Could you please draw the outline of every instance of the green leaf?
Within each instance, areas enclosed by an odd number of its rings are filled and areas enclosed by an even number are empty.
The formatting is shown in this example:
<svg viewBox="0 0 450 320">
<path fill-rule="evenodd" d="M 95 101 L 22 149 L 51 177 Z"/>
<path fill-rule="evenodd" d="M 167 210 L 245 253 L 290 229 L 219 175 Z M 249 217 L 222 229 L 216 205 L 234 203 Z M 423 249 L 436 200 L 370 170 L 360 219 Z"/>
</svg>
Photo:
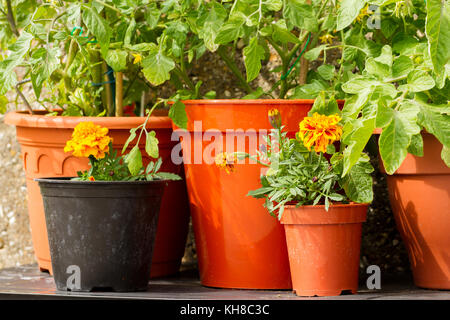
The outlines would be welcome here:
<svg viewBox="0 0 450 320">
<path fill-rule="evenodd" d="M 257 99 L 263 95 L 264 94 L 264 90 L 260 87 L 259 86 L 256 90 L 245 96 L 241 99 Z"/>
<path fill-rule="evenodd" d="M 135 32 L 136 26 L 136 22 L 134 18 L 132 18 L 129 24 L 125 34 L 124 41 L 124 46 L 130 45 L 132 38 L 132 37 Z"/>
<path fill-rule="evenodd" d="M 3 96 L 0 96 L 0 114 L 2 114 L 6 113 L 7 109 L 7 105 L 9 101 L 8 100 L 5 96 L 1 95 Z"/>
<path fill-rule="evenodd" d="M 439 107 L 423 104 L 421 104 L 420 107 L 419 119 L 419 123 L 424 126 L 427 131 L 432 134 L 444 145 L 450 148 L 450 116 L 441 112 Z"/>
<path fill-rule="evenodd" d="M 365 6 L 366 2 L 365 0 L 343 0 L 340 2 L 340 6 L 338 10 L 337 21 L 337 25 L 336 30 L 339 31 L 345 28 L 351 24 L 356 18 L 359 14 L 361 9 Z"/>
<path fill-rule="evenodd" d="M 333 79 L 335 70 L 335 67 L 332 65 L 325 64 L 327 65 L 321 65 L 317 70 L 319 74 L 322 78 L 326 80 L 330 80 Z"/>
<path fill-rule="evenodd" d="M 351 135 L 347 136 L 345 141 L 348 145 L 345 149 L 343 154 L 344 156 L 343 172 L 342 175 L 344 176 L 348 174 L 353 166 L 358 162 L 363 151 L 372 134 L 375 127 L 375 118 L 372 117 L 367 119 L 355 121 L 352 126 Z"/>
<path fill-rule="evenodd" d="M 390 69 L 388 65 L 382 63 L 375 60 L 375 59 L 371 57 L 366 60 L 365 70 L 370 74 L 375 76 L 380 79 L 383 79 L 390 76 Z"/>
<path fill-rule="evenodd" d="M 180 128 L 186 129 L 188 120 L 185 108 L 187 107 L 180 101 L 178 99 L 171 107 L 168 114 L 174 123 L 174 124 Z"/>
<path fill-rule="evenodd" d="M 394 60 L 392 68 L 392 77 L 395 78 L 402 77 L 402 76 L 406 75 L 412 71 L 414 67 L 412 60 L 408 57 L 404 55 L 400 55 L 396 60 Z"/>
<path fill-rule="evenodd" d="M 126 141 L 124 145 L 122 150 L 122 154 L 124 154 L 124 153 L 127 148 L 130 142 L 131 143 L 136 137 L 136 132 L 138 128 L 133 128 L 131 129 L 130 130 L 130 135 Z"/>
<path fill-rule="evenodd" d="M 162 179 L 167 180 L 172 180 L 176 181 L 178 180 L 182 180 L 182 178 L 176 174 L 172 173 L 164 172 L 158 172 L 157 175 L 159 177 Z"/>
<path fill-rule="evenodd" d="M 22 31 L 21 35 L 14 44 L 9 47 L 10 53 L 8 57 L 4 60 L 0 62 L 0 95 L 4 95 L 8 91 L 15 85 L 17 81 L 17 77 L 13 69 L 22 63 L 27 52 L 29 51 L 33 35 L 25 31 Z"/>
<path fill-rule="evenodd" d="M 261 60 L 263 60 L 265 56 L 265 51 L 263 47 L 259 45 L 257 37 L 253 37 L 250 41 L 249 45 L 243 49 L 244 59 L 244 63 L 246 68 L 247 78 L 247 82 L 254 80 L 259 74 L 261 67 Z"/>
<path fill-rule="evenodd" d="M 147 10 L 145 12 L 145 19 L 150 29 L 150 30 L 155 29 L 159 21 L 161 14 L 160 10 L 158 9 L 156 4 L 155 3 L 151 3 L 151 4 L 147 6 Z"/>
<path fill-rule="evenodd" d="M 408 153 L 407 149 L 411 141 L 411 137 L 420 132 L 420 128 L 417 124 L 417 117 L 419 109 L 416 105 L 406 104 L 400 107 L 399 110 L 394 110 L 394 115 L 389 125 L 383 129 L 379 139 L 379 147 L 382 160 L 387 173 L 392 174 L 398 169 Z"/>
<path fill-rule="evenodd" d="M 245 22 L 245 19 L 244 19 L 239 16 L 236 18 L 234 18 L 225 23 L 220 29 L 215 39 L 215 43 L 218 44 L 226 44 L 235 40 L 243 36 L 244 32 L 244 30 L 243 26 Z"/>
<path fill-rule="evenodd" d="M 324 49 L 325 47 L 326 49 L 326 45 L 321 45 L 319 46 L 314 48 L 306 52 L 304 56 L 306 60 L 312 61 L 316 60 Z"/>
<path fill-rule="evenodd" d="M 108 65 L 116 72 L 125 70 L 127 66 L 127 60 L 128 54 L 126 51 L 120 50 L 108 50 L 107 54 L 105 59 Z"/>
<path fill-rule="evenodd" d="M 445 146 L 443 146 L 441 154 L 441 157 L 445 164 L 449 167 L 450 167 L 450 148 Z"/>
<path fill-rule="evenodd" d="M 156 139 L 156 135 L 155 131 L 151 131 L 150 133 L 147 133 L 146 138 L 146 142 L 145 149 L 147 153 L 150 157 L 155 158 L 155 159 L 159 157 L 159 148 L 158 146 L 159 142 L 157 138 Z"/>
<path fill-rule="evenodd" d="M 255 189 L 257 190 L 252 190 L 248 192 L 247 196 L 251 196 L 255 198 L 264 198 L 267 194 L 273 190 L 273 188 L 271 187 L 262 187 L 264 188 Z"/>
<path fill-rule="evenodd" d="M 389 124 L 391 121 L 394 115 L 394 110 L 391 108 L 380 102 L 379 101 L 376 117 L 376 128 L 382 128 Z"/>
<path fill-rule="evenodd" d="M 423 139 L 421 133 L 414 135 L 411 137 L 411 141 L 410 144 L 407 149 L 408 153 L 412 154 L 416 156 L 422 157 L 423 155 Z"/>
<path fill-rule="evenodd" d="M 284 5 L 283 11 L 283 15 L 287 22 L 288 26 L 292 25 L 297 27 L 303 29 L 313 32 L 318 32 L 318 23 L 314 13 L 312 5 L 306 3 L 302 0 L 285 0 Z"/>
<path fill-rule="evenodd" d="M 428 41 L 428 46 L 430 55 L 433 65 L 434 72 L 439 76 L 442 76 L 445 71 L 445 65 L 450 61 L 450 4 L 448 1 L 436 0 L 427 0 L 426 3 L 427 10 L 426 27 L 426 33 Z"/>
<path fill-rule="evenodd" d="M 106 58 L 109 49 L 110 39 L 112 32 L 106 20 L 101 17 L 96 11 L 91 8 L 85 8 L 82 14 L 82 18 L 89 31 L 96 37 L 101 49 L 102 55 Z"/>
<path fill-rule="evenodd" d="M 342 180 L 342 186 L 350 200 L 360 203 L 368 203 L 372 202 L 373 198 L 373 181 L 370 173 L 373 172 L 373 168 L 368 157 L 364 155 L 358 159 L 357 163 L 352 167 L 348 174 Z"/>
<path fill-rule="evenodd" d="M 143 166 L 142 160 L 142 156 L 139 148 L 136 144 L 132 149 L 129 154 L 126 155 L 125 160 L 125 161 L 132 176 L 134 176 L 138 174 Z"/>
<path fill-rule="evenodd" d="M 212 52 L 216 51 L 219 46 L 215 41 L 217 35 L 225 20 L 227 16 L 226 10 L 217 2 L 213 2 L 211 6 L 207 12 L 200 18 L 198 22 L 202 27 L 199 31 L 199 38 L 204 40 L 205 46 Z"/>
<path fill-rule="evenodd" d="M 397 89 L 402 90 L 408 90 L 411 92 L 419 92 L 428 90 L 432 89 L 435 85 L 435 82 L 432 77 L 425 72 L 425 71 L 418 69 L 414 69 L 408 74 L 407 79 L 407 83 L 406 85 L 402 85 Z"/>
<path fill-rule="evenodd" d="M 147 80 L 152 84 L 156 86 L 161 84 L 170 79 L 170 72 L 175 68 L 175 64 L 173 60 L 164 55 L 157 47 L 149 52 L 149 54 L 142 62 L 143 67 L 142 71 Z"/>
<path fill-rule="evenodd" d="M 280 42 L 284 44 L 291 43 L 299 43 L 300 41 L 296 36 L 287 29 L 285 21 L 281 19 L 274 24 L 272 25 L 273 29 L 273 35 L 272 33 L 273 40 L 277 41 L 275 42 Z"/>
</svg>

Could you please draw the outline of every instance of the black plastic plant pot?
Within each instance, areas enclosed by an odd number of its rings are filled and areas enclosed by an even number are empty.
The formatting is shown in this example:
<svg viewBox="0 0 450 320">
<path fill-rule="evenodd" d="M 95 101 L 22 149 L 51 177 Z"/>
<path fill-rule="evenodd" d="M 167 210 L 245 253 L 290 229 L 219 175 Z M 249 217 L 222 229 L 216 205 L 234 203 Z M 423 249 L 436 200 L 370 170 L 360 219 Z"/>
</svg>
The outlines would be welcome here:
<svg viewBox="0 0 450 320">
<path fill-rule="evenodd" d="M 147 290 L 149 280 L 153 249 L 161 201 L 167 181 L 108 182 L 104 181 L 74 181 L 69 178 L 37 178 L 43 199 L 52 264 L 53 274 L 57 289 L 63 291 L 115 291 L 119 292 Z"/>
</svg>

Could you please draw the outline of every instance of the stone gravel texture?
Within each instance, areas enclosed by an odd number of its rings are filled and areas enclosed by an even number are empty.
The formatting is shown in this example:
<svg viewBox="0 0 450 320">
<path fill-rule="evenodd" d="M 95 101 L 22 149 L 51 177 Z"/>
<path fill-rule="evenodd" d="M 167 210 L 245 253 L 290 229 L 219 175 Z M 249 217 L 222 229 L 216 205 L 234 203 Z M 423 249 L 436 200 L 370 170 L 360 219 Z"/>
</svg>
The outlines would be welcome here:
<svg viewBox="0 0 450 320">
<path fill-rule="evenodd" d="M 15 138 L 15 129 L 3 123 L 3 116 L 0 114 L 0 191 L 1 195 L 0 208 L 0 268 L 11 267 L 35 262 L 28 220 L 26 197 L 26 188 L 20 153 L 20 148 Z M 389 202 L 385 178 L 377 169 L 374 173 L 374 183 L 375 199 L 369 209 L 367 221 L 363 227 L 363 234 L 361 254 L 361 276 L 365 274 L 366 266 L 374 264 L 380 266 L 383 274 L 390 275 L 401 274 L 405 275 L 410 274 L 408 259 L 403 243 L 396 229 Z M 191 71 L 191 76 L 195 80 L 201 80 L 204 84 L 201 91 L 217 90 L 217 98 L 240 98 L 246 94 L 237 87 L 237 82 L 232 73 L 228 70 L 223 62 L 216 59 L 210 54 L 205 54 L 199 62 Z M 278 75 L 269 71 L 279 64 L 277 55 L 272 54 L 267 64 L 263 65 L 263 70 L 260 76 L 251 84 L 255 87 L 260 86 L 268 90 Z M 185 255 L 183 259 L 183 269 L 196 268 L 196 255 L 195 244 L 191 224 Z M 157 93 L 164 97 L 169 96 L 173 89 L 170 85 L 166 85 Z M 10 101 L 16 99 L 15 93 L 9 93 Z M 374 167 L 378 168 L 376 155 L 373 159 Z M 24 90 L 26 94 L 30 94 L 30 89 L 27 85 Z M 239 68 L 244 72 L 244 66 L 241 61 Z M 11 104 L 8 109 L 15 109 Z"/>
</svg>

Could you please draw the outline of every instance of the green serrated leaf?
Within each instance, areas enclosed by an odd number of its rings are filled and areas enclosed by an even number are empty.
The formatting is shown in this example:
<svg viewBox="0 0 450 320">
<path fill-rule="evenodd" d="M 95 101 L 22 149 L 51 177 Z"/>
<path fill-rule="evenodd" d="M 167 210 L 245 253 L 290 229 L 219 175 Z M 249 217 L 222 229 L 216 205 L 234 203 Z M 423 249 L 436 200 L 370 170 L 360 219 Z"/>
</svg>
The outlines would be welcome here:
<svg viewBox="0 0 450 320">
<path fill-rule="evenodd" d="M 174 124 L 180 128 L 186 129 L 188 120 L 185 108 L 187 107 L 182 103 L 183 102 L 177 100 L 171 107 L 168 114 L 174 123 Z"/>
<path fill-rule="evenodd" d="M 244 63 L 246 68 L 247 76 L 247 82 L 254 80 L 259 74 L 261 67 L 261 60 L 263 60 L 265 56 L 265 51 L 263 47 L 259 45 L 257 37 L 253 37 L 250 41 L 249 45 L 243 49 L 244 59 Z"/>
<path fill-rule="evenodd" d="M 147 153 L 150 157 L 155 158 L 155 159 L 159 157 L 159 148 L 158 146 L 159 142 L 157 138 L 156 139 L 156 135 L 155 131 L 152 131 L 146 135 L 146 142 L 145 149 Z"/>
<path fill-rule="evenodd" d="M 142 157 L 140 150 L 138 146 L 134 146 L 130 152 L 130 153 L 126 155 L 125 160 L 125 161 L 132 176 L 134 176 L 138 174 L 143 166 Z"/>
</svg>

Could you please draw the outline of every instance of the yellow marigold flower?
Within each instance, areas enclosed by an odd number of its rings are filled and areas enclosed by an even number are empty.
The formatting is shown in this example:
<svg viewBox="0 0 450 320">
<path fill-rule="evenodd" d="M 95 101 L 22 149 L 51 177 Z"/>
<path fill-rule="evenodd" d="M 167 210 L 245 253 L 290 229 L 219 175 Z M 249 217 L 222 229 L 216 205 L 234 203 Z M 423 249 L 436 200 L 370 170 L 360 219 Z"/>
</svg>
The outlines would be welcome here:
<svg viewBox="0 0 450 320">
<path fill-rule="evenodd" d="M 224 152 L 219 154 L 215 157 L 215 162 L 218 167 L 222 169 L 226 169 L 224 170 L 229 174 L 235 170 L 234 164 L 235 165 L 236 164 L 238 160 L 236 154 L 228 154 Z"/>
<path fill-rule="evenodd" d="M 90 181 L 95 181 L 95 178 L 93 176 L 89 176 L 88 179 Z"/>
<path fill-rule="evenodd" d="M 270 124 L 275 128 L 277 128 L 277 129 L 281 127 L 281 116 L 279 110 L 274 108 L 275 109 L 270 109 L 268 112 L 268 116 Z"/>
<path fill-rule="evenodd" d="M 336 37 L 331 35 L 331 34 L 328 33 L 324 35 L 320 37 L 319 36 L 319 40 L 322 42 L 320 43 L 327 43 L 332 44 L 334 38 L 336 38 Z"/>
<path fill-rule="evenodd" d="M 92 122 L 80 122 L 74 129 L 71 140 L 67 141 L 64 151 L 67 152 L 73 152 L 73 155 L 77 157 L 88 157 L 91 155 L 98 159 L 105 157 L 105 153 L 109 151 L 109 144 L 112 140 L 112 138 L 108 136 L 108 129 L 95 124 Z"/>
<path fill-rule="evenodd" d="M 362 9 L 361 9 L 360 13 L 356 18 L 357 21 L 360 22 L 367 16 L 371 15 L 370 14 L 368 11 L 368 5 L 367 5 Z"/>
<path fill-rule="evenodd" d="M 132 54 L 134 58 L 133 64 L 137 64 L 141 62 L 142 60 L 142 56 L 138 53 L 132 53 Z"/>
<path fill-rule="evenodd" d="M 319 114 L 315 112 L 312 117 L 305 117 L 299 124 L 299 131 L 298 136 L 303 142 L 304 146 L 310 150 L 313 145 L 315 152 L 326 152 L 327 146 L 340 139 L 342 134 L 342 127 L 338 124 L 341 119 L 337 114 L 328 116 Z"/>
</svg>

